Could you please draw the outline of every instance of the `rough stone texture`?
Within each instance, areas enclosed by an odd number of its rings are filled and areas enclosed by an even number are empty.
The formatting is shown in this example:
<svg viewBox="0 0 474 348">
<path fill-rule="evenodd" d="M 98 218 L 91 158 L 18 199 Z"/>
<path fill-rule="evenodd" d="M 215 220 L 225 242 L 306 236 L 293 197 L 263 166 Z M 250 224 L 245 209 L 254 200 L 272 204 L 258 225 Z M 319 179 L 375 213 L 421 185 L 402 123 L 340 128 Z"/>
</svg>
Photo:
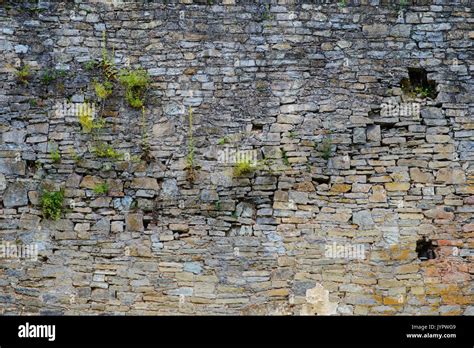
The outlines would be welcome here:
<svg viewBox="0 0 474 348">
<path fill-rule="evenodd" d="M 307 303 L 302 306 L 301 315 L 331 315 L 336 314 L 337 307 L 337 303 L 331 303 L 329 299 L 329 291 L 323 288 L 321 284 L 317 284 L 315 287 L 306 291 L 306 299 Z"/>
<path fill-rule="evenodd" d="M 7 314 L 310 314 L 428 315 L 473 314 L 472 271 L 474 220 L 473 17 L 468 5 L 408 6 L 399 17 L 398 6 L 354 6 L 322 5 L 293 1 L 273 1 L 269 7 L 229 0 L 195 4 L 188 0 L 179 3 L 127 2 L 44 2 L 45 11 L 22 10 L 19 4 L 0 8 L 2 86 L 0 93 L 0 239 L 39 245 L 39 260 L 0 259 L 0 312 Z M 92 80 L 103 78 L 100 69 L 86 70 L 84 62 L 102 57 L 102 31 L 106 28 L 109 55 L 114 47 L 116 68 L 145 68 L 152 78 L 145 100 L 144 130 L 141 111 L 128 107 L 119 88 L 102 106 L 106 125 L 98 137 L 125 156 L 114 161 L 93 155 L 93 138 L 82 132 L 76 116 L 57 112 L 56 103 L 96 100 Z M 400 90 L 400 79 L 408 77 L 408 67 L 423 67 L 438 85 L 437 99 L 411 99 Z M 43 220 L 38 202 L 39 189 L 46 183 L 65 188 L 67 210 L 57 222 Z M 218 160 L 225 148 L 255 151 L 268 160 L 254 172 L 233 178 L 232 165 Z M 420 103 L 420 115 L 381 115 L 381 104 L 390 101 Z M 417 258 L 416 243 L 423 235 L 435 242 L 437 259 L 422 262 Z M 189 145 L 188 108 L 192 106 L 195 173 L 186 170 Z M 14 69 L 22 64 L 29 64 L 33 73 L 28 85 L 17 82 Z M 41 73 L 53 68 L 65 70 L 67 75 L 45 84 L 40 81 Z M 147 133 L 151 156 L 143 156 L 140 145 L 143 130 Z M 53 145 L 58 147 L 62 161 L 54 164 L 49 153 Z M 330 138 L 329 160 L 321 156 L 321 145 Z M 338 257 L 328 256 L 326 249 L 335 242 Z M 98 194 L 93 189 L 107 182 L 109 192 Z M 363 255 L 351 255 L 354 246 L 362 246 Z"/>
<path fill-rule="evenodd" d="M 18 207 L 24 206 L 28 204 L 28 200 L 27 191 L 24 184 L 16 182 L 9 184 L 3 195 L 3 204 L 5 208 L 9 208 Z"/>
</svg>

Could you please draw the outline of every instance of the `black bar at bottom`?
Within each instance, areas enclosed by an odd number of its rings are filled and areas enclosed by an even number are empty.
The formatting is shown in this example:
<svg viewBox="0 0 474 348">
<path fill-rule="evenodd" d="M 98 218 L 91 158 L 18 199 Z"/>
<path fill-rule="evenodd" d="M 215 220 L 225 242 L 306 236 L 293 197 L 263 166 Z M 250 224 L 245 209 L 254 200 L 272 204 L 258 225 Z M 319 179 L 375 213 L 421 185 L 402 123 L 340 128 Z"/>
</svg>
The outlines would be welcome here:
<svg viewBox="0 0 474 348">
<path fill-rule="evenodd" d="M 5 316 L 0 318 L 0 347 L 5 348 L 18 345 L 23 347 L 39 343 L 54 346 L 65 345 L 101 345 L 115 345 L 126 344 L 134 347 L 149 344 L 156 347 L 214 345 L 247 347 L 257 345 L 282 345 L 290 347 L 324 345 L 374 345 L 383 346 L 396 345 L 437 346 L 441 345 L 473 347 L 474 339 L 474 317 L 400 317 L 245 317 L 232 317 L 222 316 L 204 317 L 160 316 L 156 317 L 108 316 L 68 316 L 64 317 L 48 316 L 44 317 L 34 316 Z M 54 341 L 51 326 L 44 325 L 54 325 Z M 40 335 L 44 337 L 30 337 Z"/>
</svg>

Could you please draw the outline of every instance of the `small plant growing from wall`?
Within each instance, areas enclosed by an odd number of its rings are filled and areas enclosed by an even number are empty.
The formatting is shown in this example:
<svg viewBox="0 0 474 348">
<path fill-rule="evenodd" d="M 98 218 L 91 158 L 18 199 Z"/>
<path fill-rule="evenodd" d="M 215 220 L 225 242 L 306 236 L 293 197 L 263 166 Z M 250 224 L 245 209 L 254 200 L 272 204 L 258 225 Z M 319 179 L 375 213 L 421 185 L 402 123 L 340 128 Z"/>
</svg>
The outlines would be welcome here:
<svg viewBox="0 0 474 348">
<path fill-rule="evenodd" d="M 42 163 L 38 160 L 36 160 L 34 164 L 36 172 L 37 171 L 38 171 L 42 169 Z"/>
<path fill-rule="evenodd" d="M 193 113 L 191 105 L 189 108 L 188 117 L 189 126 L 188 135 L 188 151 L 186 159 L 187 165 L 186 170 L 187 168 L 188 178 L 192 183 L 195 179 L 195 168 L 194 157 L 195 151 L 193 135 Z"/>
<path fill-rule="evenodd" d="M 85 63 L 84 68 L 87 70 L 92 70 L 98 66 L 102 68 L 103 74 L 105 78 L 103 82 L 100 82 L 95 79 L 93 85 L 96 95 L 102 101 L 108 98 L 112 94 L 114 85 L 113 81 L 117 79 L 118 72 L 113 59 L 114 54 L 113 52 L 111 58 L 106 47 L 106 33 L 107 32 L 103 31 L 103 35 L 102 60 L 98 63 L 95 61 L 89 61 Z"/>
<path fill-rule="evenodd" d="M 113 89 L 113 84 L 109 81 L 107 80 L 102 83 L 96 82 L 94 84 L 95 93 L 99 99 L 104 100 L 108 98 L 112 93 Z"/>
<path fill-rule="evenodd" d="M 427 70 L 420 68 L 408 68 L 409 78 L 403 78 L 400 83 L 402 91 L 404 94 L 410 97 L 428 98 L 435 99 L 437 96 L 436 86 L 436 82 L 432 80 L 428 80 L 427 75 Z"/>
<path fill-rule="evenodd" d="M 408 4 L 408 0 L 400 0 L 399 3 L 399 8 L 402 9 L 406 8 Z"/>
<path fill-rule="evenodd" d="M 417 86 L 414 91 L 416 95 L 422 98 L 433 98 L 436 92 L 431 86 Z"/>
<path fill-rule="evenodd" d="M 59 191 L 49 191 L 45 189 L 41 192 L 40 200 L 40 204 L 42 211 L 43 216 L 45 219 L 58 220 L 61 216 L 63 212 L 64 194 L 64 189 L 60 189 Z"/>
<path fill-rule="evenodd" d="M 325 135 L 322 140 L 322 141 L 317 148 L 320 154 L 323 159 L 328 160 L 332 155 L 332 139 L 331 135 Z"/>
<path fill-rule="evenodd" d="M 276 172 L 272 169 L 272 167 L 274 164 L 274 159 L 264 158 L 262 159 L 257 161 L 257 166 L 253 167 L 256 169 L 262 170 L 266 172 L 271 175 L 272 175 Z"/>
<path fill-rule="evenodd" d="M 94 119 L 92 115 L 92 111 L 86 107 L 79 109 L 78 114 L 79 121 L 82 127 L 83 132 L 88 133 L 90 133 L 94 127 Z"/>
<path fill-rule="evenodd" d="M 50 157 L 54 164 L 55 163 L 60 163 L 61 161 L 61 157 L 58 146 L 53 144 L 50 144 L 51 149 L 50 152 Z"/>
<path fill-rule="evenodd" d="M 117 69 L 113 60 L 114 53 L 112 54 L 112 58 L 109 57 L 109 54 L 106 47 L 106 33 L 104 30 L 102 35 L 103 39 L 102 58 L 100 64 L 103 70 L 104 74 L 108 81 L 109 80 L 116 80 L 117 78 L 118 73 Z"/>
<path fill-rule="evenodd" d="M 40 80 L 42 84 L 47 85 L 51 83 L 55 78 L 51 70 L 47 69 L 43 71 L 42 71 L 40 75 Z"/>
<path fill-rule="evenodd" d="M 31 80 L 31 75 L 30 66 L 26 64 L 25 65 L 20 68 L 20 69 L 16 71 L 16 77 L 18 81 L 19 82 L 25 85 L 28 85 L 30 78 Z"/>
<path fill-rule="evenodd" d="M 146 111 L 144 105 L 142 108 L 142 116 L 141 121 L 142 135 L 141 144 L 140 144 L 142 152 L 141 159 L 142 159 L 146 161 L 150 161 L 154 158 L 151 154 L 151 148 L 149 142 L 149 136 L 146 127 Z"/>
<path fill-rule="evenodd" d="M 85 70 L 91 71 L 97 66 L 97 62 L 93 60 L 89 60 L 91 61 L 84 62 L 83 65 Z"/>
<path fill-rule="evenodd" d="M 255 83 L 255 87 L 257 91 L 261 92 L 265 92 L 266 91 L 268 87 L 266 82 L 264 81 L 256 81 Z"/>
<path fill-rule="evenodd" d="M 102 158 L 106 158 L 114 160 L 118 160 L 123 159 L 123 154 L 115 150 L 111 145 L 104 143 L 101 142 L 96 146 L 92 150 L 97 157 Z"/>
<path fill-rule="evenodd" d="M 66 71 L 62 70 L 50 69 L 45 69 L 41 74 L 40 79 L 41 83 L 45 84 L 43 85 L 48 85 L 55 81 L 59 78 L 66 76 Z"/>
<path fill-rule="evenodd" d="M 263 10 L 261 14 L 261 20 L 269 20 L 273 19 L 273 17 L 270 11 L 270 4 L 265 4 L 263 8 Z"/>
<path fill-rule="evenodd" d="M 223 137 L 219 139 L 218 138 L 217 145 L 223 145 L 229 142 L 229 139 L 227 137 Z"/>
<path fill-rule="evenodd" d="M 297 132 L 292 130 L 293 131 L 289 131 L 288 136 L 290 139 L 294 139 L 298 137 L 298 133 Z"/>
<path fill-rule="evenodd" d="M 73 148 L 70 152 L 70 155 L 73 161 L 77 162 L 81 160 L 82 158 Z"/>
<path fill-rule="evenodd" d="M 238 161 L 235 165 L 233 169 L 233 175 L 236 177 L 240 177 L 244 175 L 252 174 L 253 173 L 257 170 L 257 166 L 256 166 L 249 161 Z"/>
<path fill-rule="evenodd" d="M 281 151 L 281 156 L 283 164 L 287 165 L 285 166 L 290 166 L 290 164 L 287 153 L 283 148 Z"/>
<path fill-rule="evenodd" d="M 93 130 L 103 128 L 105 122 L 103 119 L 97 120 L 94 119 L 93 110 L 92 106 L 87 103 L 78 106 L 78 117 L 84 133 L 89 133 Z"/>
<path fill-rule="evenodd" d="M 94 193 L 98 195 L 103 194 L 107 194 L 109 190 L 109 187 L 107 183 L 103 183 L 95 185 L 93 189 Z"/>
<path fill-rule="evenodd" d="M 134 108 L 141 108 L 144 103 L 143 98 L 149 82 L 149 78 L 147 73 L 143 70 L 122 70 L 120 73 L 118 78 L 120 82 L 125 88 L 125 97 L 130 106 Z"/>
<path fill-rule="evenodd" d="M 345 8 L 347 5 L 347 0 L 340 0 L 338 4 L 339 7 L 341 8 Z"/>
</svg>

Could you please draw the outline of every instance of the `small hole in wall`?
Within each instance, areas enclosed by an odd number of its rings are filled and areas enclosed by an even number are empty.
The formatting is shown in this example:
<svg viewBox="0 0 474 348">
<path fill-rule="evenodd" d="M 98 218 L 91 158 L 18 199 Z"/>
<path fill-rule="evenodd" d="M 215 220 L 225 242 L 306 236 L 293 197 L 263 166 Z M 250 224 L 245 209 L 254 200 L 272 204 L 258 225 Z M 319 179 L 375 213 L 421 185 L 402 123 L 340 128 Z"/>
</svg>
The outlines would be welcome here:
<svg viewBox="0 0 474 348">
<path fill-rule="evenodd" d="M 437 83 L 433 80 L 428 80 L 427 75 L 427 71 L 422 68 L 408 68 L 408 78 L 404 78 L 400 81 L 401 89 L 405 94 L 418 97 L 435 99 L 439 93 L 436 91 Z"/>
<path fill-rule="evenodd" d="M 26 164 L 27 172 L 34 174 L 35 174 L 38 168 L 37 167 L 36 161 L 32 160 L 26 160 Z"/>
<path fill-rule="evenodd" d="M 435 246 L 431 240 L 427 240 L 424 236 L 423 238 L 417 241 L 416 247 L 416 251 L 418 255 L 418 257 L 421 261 L 425 261 L 431 259 L 435 259 L 436 255 L 434 250 Z"/>
<path fill-rule="evenodd" d="M 330 178 L 329 176 L 321 175 L 316 175 L 312 180 L 317 184 L 326 184 L 330 182 Z"/>
<path fill-rule="evenodd" d="M 145 229 L 146 231 L 148 227 L 152 221 L 151 219 L 143 219 L 144 230 Z"/>
<path fill-rule="evenodd" d="M 263 131 L 264 124 L 252 124 L 252 131 L 261 132 Z"/>
</svg>

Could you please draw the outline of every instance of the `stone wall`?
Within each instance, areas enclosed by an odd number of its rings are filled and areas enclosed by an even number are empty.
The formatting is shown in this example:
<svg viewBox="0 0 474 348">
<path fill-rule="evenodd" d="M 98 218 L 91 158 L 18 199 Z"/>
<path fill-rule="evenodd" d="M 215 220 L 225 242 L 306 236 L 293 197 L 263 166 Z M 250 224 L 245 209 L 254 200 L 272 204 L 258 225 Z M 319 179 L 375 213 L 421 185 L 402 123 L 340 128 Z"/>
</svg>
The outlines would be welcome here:
<svg viewBox="0 0 474 348">
<path fill-rule="evenodd" d="M 473 24 L 472 7 L 465 1 L 422 1 L 404 6 L 365 1 L 343 3 L 310 1 L 241 2 L 236 0 L 158 3 L 78 1 L 72 3 L 0 4 L 1 91 L 0 96 L 0 238 L 4 246 L 37 246 L 39 257 L 3 257 L 0 262 L 0 311 L 5 314 L 344 314 L 474 314 L 472 273 L 474 213 Z M 131 108 L 124 99 L 124 92 L 117 83 L 112 96 L 99 103 L 92 82 L 104 78 L 101 68 L 87 63 L 102 60 L 104 43 L 117 68 L 144 68 L 152 80 L 146 93 L 144 112 Z M 66 108 L 86 101 L 94 102 L 98 114 L 107 122 L 100 132 L 83 133 L 76 114 Z M 65 189 L 64 211 L 58 220 L 44 218 L 40 204 L 41 189 Z M 409 77 L 409 68 L 423 68 L 437 87 L 434 98 L 400 88 Z M 258 156 L 256 167 L 241 175 L 235 174 L 232 151 Z M 100 158 L 92 150 L 96 141 L 108 144 L 119 154 L 116 159 Z M 427 261 L 416 245 L 424 237 L 433 244 Z M 32 68 L 28 81 L 20 81 L 17 74 L 25 64 Z M 93 190 L 103 182 L 109 185 L 105 194 Z M 194 150 L 193 169 L 189 165 L 189 152 Z M 57 149 L 61 160 L 52 160 Z M 151 151 L 144 151 L 144 140 Z"/>
</svg>

